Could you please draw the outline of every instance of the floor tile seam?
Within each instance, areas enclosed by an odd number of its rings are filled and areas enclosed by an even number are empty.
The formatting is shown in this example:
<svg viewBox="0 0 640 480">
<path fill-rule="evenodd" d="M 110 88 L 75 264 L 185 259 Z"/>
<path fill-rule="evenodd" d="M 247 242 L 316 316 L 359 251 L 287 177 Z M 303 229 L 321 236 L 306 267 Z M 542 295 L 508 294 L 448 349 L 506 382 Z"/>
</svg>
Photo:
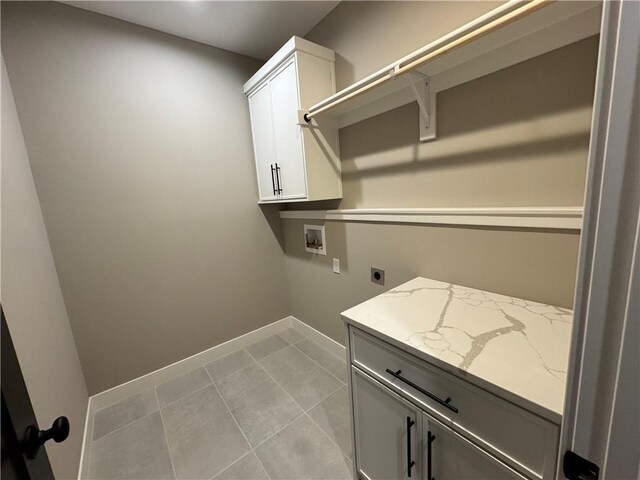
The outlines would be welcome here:
<svg viewBox="0 0 640 480">
<path fill-rule="evenodd" d="M 252 448 L 251 452 L 255 457 L 258 461 L 260 466 L 265 474 L 268 480 L 271 480 L 271 478 L 267 471 L 262 462 L 258 456 L 254 451 Z"/>
<path fill-rule="evenodd" d="M 141 391 L 137 393 L 132 394 L 125 398 L 120 400 L 116 400 L 96 410 L 93 414 L 94 418 L 98 413 L 115 406 L 127 400 L 130 400 L 136 397 L 142 396 L 145 393 L 154 388 L 155 388 L 155 384 L 152 386 L 150 386 Z M 135 382 L 141 379 L 135 379 L 131 382 Z"/>
<path fill-rule="evenodd" d="M 341 385 L 330 393 L 325 396 L 320 400 L 308 409 L 304 411 L 307 413 L 311 410 L 319 405 L 332 396 L 345 386 L 345 384 Z"/>
<path fill-rule="evenodd" d="M 256 362 L 257 364 L 266 374 L 294 403 L 300 409 L 301 413 L 272 434 L 266 438 L 254 447 L 249 444 L 250 448 L 254 452 L 265 443 L 280 433 L 296 421 L 305 415 L 304 408 L 298 404 L 282 385 L 258 362 Z M 267 474 L 266 469 L 262 463 L 258 455 L 256 453 L 256 457 Z"/>
<path fill-rule="evenodd" d="M 233 375 L 242 371 L 258 363 L 252 356 L 251 358 L 251 363 L 237 370 L 229 374 L 224 376 L 217 380 L 213 381 L 213 379 L 207 369 L 207 373 L 209 374 L 209 378 L 211 379 L 214 384 L 218 383 L 228 378 Z"/>
<path fill-rule="evenodd" d="M 301 414 L 294 418 L 289 422 L 287 423 L 281 428 L 265 439 L 254 447 L 249 444 L 250 448 L 256 455 L 256 457 L 268 476 L 268 473 L 262 462 L 255 451 L 268 441 L 283 431 L 299 419 L 306 415 L 310 418 L 305 411 L 303 407 L 299 405 L 276 379 L 258 362 L 257 363 L 259 366 L 284 392 L 301 410 Z M 327 398 L 335 393 L 345 385 L 341 385 L 337 389 L 309 408 L 309 410 L 314 408 Z M 336 445 L 339 451 L 345 456 L 343 451 L 340 447 Z M 325 436 L 327 434 L 318 426 Z M 316 425 L 317 425 L 315 421 L 311 421 Z M 239 425 L 238 426 L 243 434 L 242 430 Z M 230 412 L 232 416 L 234 415 Z M 332 441 L 334 445 L 336 444 Z"/>
<path fill-rule="evenodd" d="M 286 348 L 293 346 L 293 344 L 292 344 L 285 339 L 281 337 L 283 341 L 284 341 L 288 344 L 267 355 L 259 359 L 257 358 L 253 355 L 247 350 L 246 350 L 249 355 L 254 359 L 254 361 L 258 363 L 263 360 L 274 355 L 279 352 L 285 349 Z"/>
<path fill-rule="evenodd" d="M 228 377 L 245 369 L 253 365 L 252 363 L 216 381 L 213 380 L 205 365 L 198 367 L 192 371 L 196 370 L 203 367 L 211 383 L 203 386 L 165 405 L 160 406 L 159 396 L 157 392 L 157 387 L 163 384 L 155 385 L 153 388 L 157 409 L 136 419 L 132 420 L 97 438 L 91 440 L 91 444 L 115 433 L 122 429 L 135 423 L 153 414 L 171 406 L 178 402 L 183 400 L 213 385 L 222 398 L 222 395 L 216 383 L 221 381 Z M 303 412 L 307 412 L 332 395 L 341 387 L 339 387 L 321 400 L 308 409 L 306 410 L 294 400 L 279 382 L 262 366 L 261 361 L 289 346 L 293 347 L 308 358 L 333 377 L 340 381 L 342 387 L 345 383 L 326 369 L 307 354 L 299 349 L 287 341 L 288 345 L 267 356 L 260 360 L 256 360 L 248 351 L 247 353 L 261 369 L 267 373 L 267 374 L 301 409 Z M 92 418 L 95 427 L 95 413 Z M 305 340 L 303 338 L 299 341 Z M 247 350 L 243 349 L 238 349 L 241 350 Z"/>
<path fill-rule="evenodd" d="M 281 428 L 254 447 L 252 447 L 252 450 L 256 450 L 258 448 L 267 441 L 275 436 L 281 432 L 285 429 L 290 425 L 303 416 L 309 412 L 307 410 L 306 413 L 294 399 L 289 396 L 296 404 L 302 411 L 299 415 L 287 423 Z M 332 395 L 336 393 L 342 386 L 336 390 L 331 393 L 326 397 L 322 399 L 312 406 L 311 406 L 309 410 L 313 409 Z M 281 388 L 288 395 L 285 389 L 274 380 L 280 389 Z"/>
<path fill-rule="evenodd" d="M 290 345 L 308 358 L 333 377 L 337 379 L 341 384 L 346 384 L 346 382 L 339 378 L 334 374 L 327 369 L 309 355 L 300 349 L 294 344 Z M 330 355 L 330 352 L 326 352 L 329 353 Z"/>
<path fill-rule="evenodd" d="M 232 392 L 226 391 L 224 393 L 220 385 L 216 384 L 216 386 L 222 395 L 228 403 L 241 401 L 257 391 L 259 392 L 266 388 L 273 387 L 280 390 L 282 387 L 274 382 L 271 377 L 267 376 L 264 379 L 254 384 L 250 384 L 247 388 L 243 388 L 242 390 L 237 392 L 231 391 Z M 246 406 L 246 402 L 244 402 Z"/>
<path fill-rule="evenodd" d="M 93 444 L 127 427 L 160 411 L 158 407 L 157 409 L 142 416 L 130 421 L 103 435 L 97 438 L 90 441 L 91 444 Z"/>
<path fill-rule="evenodd" d="M 325 436 L 338 450 L 344 457 L 349 458 L 345 451 L 328 435 L 328 433 L 307 413 L 309 412 L 305 412 L 305 414 L 311 421 L 314 425 L 316 425 Z"/>
<path fill-rule="evenodd" d="M 213 383 L 213 385 L 234 422 L 244 439 L 246 443 L 249 448 L 249 453 L 253 452 L 252 446 L 238 422 L 218 387 L 213 380 L 210 375 L 208 371 L 207 372 L 210 379 Z M 214 477 L 220 474 L 246 456 L 245 454 L 231 464 L 225 467 L 214 475 Z M 256 454 L 256 457 L 264 470 L 264 467 Z"/>
<path fill-rule="evenodd" d="M 205 385 L 173 401 L 172 402 L 160 407 L 160 410 L 167 408 L 183 400 L 184 400 L 193 395 L 200 392 L 213 385 L 213 383 L 212 383 Z M 159 399 L 158 402 L 159 404 Z"/>
<path fill-rule="evenodd" d="M 252 448 L 251 450 L 231 464 L 226 469 L 219 472 L 213 477 L 208 480 L 215 480 L 217 477 L 219 475 L 230 468 L 237 464 L 244 459 L 251 455 L 255 455 L 261 467 L 264 471 L 264 466 L 263 468 L 262 464 L 255 454 L 255 453 Z M 266 474 L 268 479 L 270 480 L 270 478 L 267 472 L 265 470 L 265 474 Z"/>
<path fill-rule="evenodd" d="M 304 413 L 305 411 L 304 407 L 297 402 L 289 393 L 280 382 L 273 377 L 264 367 L 263 365 L 258 362 L 258 364 L 263 371 L 277 384 L 294 403 L 295 404 L 299 407 L 302 412 Z"/>
<path fill-rule="evenodd" d="M 296 330 L 292 327 L 289 327 L 293 329 L 298 333 L 299 333 L 304 336 L 303 337 L 293 341 L 291 341 L 284 339 L 287 341 L 291 344 L 299 343 L 299 342 L 304 340 L 308 338 L 306 335 Z M 279 335 L 281 336 L 280 333 Z M 282 338 L 284 338 L 283 336 Z"/>
<path fill-rule="evenodd" d="M 333 391 L 311 406 L 306 410 L 300 405 L 274 377 L 258 362 L 260 366 L 266 373 L 269 377 L 273 379 L 273 380 L 305 414 L 309 411 L 314 408 L 334 394 L 341 388 L 345 386 L 342 384 L 337 388 Z"/>
<path fill-rule="evenodd" d="M 316 345 L 331 356 L 336 358 L 337 359 L 341 360 L 346 361 L 343 357 L 334 353 L 320 343 L 309 337 L 305 337 L 305 338 L 299 340 L 293 343 L 296 345 L 301 342 L 305 340 L 308 340 Z"/>
<path fill-rule="evenodd" d="M 159 411 L 163 432 L 164 437 L 167 447 L 167 452 L 168 452 L 172 470 L 175 479 L 179 478 L 177 476 L 170 445 L 168 440 L 167 431 L 164 420 L 161 407 L 158 411 Z M 160 406 L 159 397 L 156 389 L 154 388 L 157 404 L 158 402 L 158 407 Z"/>
<path fill-rule="evenodd" d="M 254 452 L 267 442 L 279 434 L 295 422 L 301 418 L 306 414 L 303 410 L 299 415 L 294 418 L 281 427 L 281 428 L 271 435 L 252 448 Z M 256 452 L 256 457 L 260 460 L 257 454 Z"/>
<path fill-rule="evenodd" d="M 173 376 L 159 383 L 154 384 L 154 387 L 157 391 L 158 387 L 160 387 L 170 382 L 183 377 L 192 373 L 200 369 L 201 368 L 205 370 L 206 372 L 206 368 L 205 365 L 198 365 L 200 366 L 195 366 L 184 372 Z M 159 401 L 159 395 L 158 397 L 158 403 Z"/>
</svg>

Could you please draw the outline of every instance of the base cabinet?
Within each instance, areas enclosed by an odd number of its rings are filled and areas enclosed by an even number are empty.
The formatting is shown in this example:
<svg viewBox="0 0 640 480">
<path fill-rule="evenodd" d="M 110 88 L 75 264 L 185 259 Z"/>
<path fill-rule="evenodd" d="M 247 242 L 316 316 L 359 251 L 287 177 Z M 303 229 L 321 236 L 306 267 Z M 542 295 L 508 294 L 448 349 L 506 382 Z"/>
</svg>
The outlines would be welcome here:
<svg viewBox="0 0 640 480">
<path fill-rule="evenodd" d="M 363 373 L 354 368 L 352 374 L 356 447 L 356 460 L 359 476 L 363 479 L 421 479 L 420 443 L 422 414 L 420 410 Z"/>
<path fill-rule="evenodd" d="M 426 414 L 423 414 L 422 440 L 425 462 L 424 478 L 439 480 L 499 480 L 526 479 L 503 463 L 487 453 L 451 429 Z"/>
<path fill-rule="evenodd" d="M 414 479 L 421 480 L 523 480 L 527 478 L 403 398 L 356 367 L 351 366 L 351 391 L 352 395 L 356 469 L 358 478 L 365 480 Z"/>
</svg>

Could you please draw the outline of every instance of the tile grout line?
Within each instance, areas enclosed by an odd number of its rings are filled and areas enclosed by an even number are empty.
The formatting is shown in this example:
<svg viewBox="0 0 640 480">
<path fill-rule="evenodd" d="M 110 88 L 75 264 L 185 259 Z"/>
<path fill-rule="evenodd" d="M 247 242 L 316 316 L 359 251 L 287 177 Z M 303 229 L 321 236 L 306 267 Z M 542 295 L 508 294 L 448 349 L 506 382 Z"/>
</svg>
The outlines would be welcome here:
<svg viewBox="0 0 640 480">
<path fill-rule="evenodd" d="M 247 365 L 224 376 L 214 381 L 210 373 L 206 367 L 206 365 L 210 363 L 214 363 L 216 360 L 211 362 L 207 362 L 204 366 L 205 370 L 206 370 L 209 377 L 214 384 L 223 380 L 251 366 L 257 362 L 253 356 L 247 351 L 243 347 L 231 353 L 230 355 L 237 352 L 241 350 L 245 351 L 252 361 L 252 362 Z M 223 358 L 225 357 L 220 357 Z"/>
<path fill-rule="evenodd" d="M 296 347 L 296 344 L 306 339 L 317 345 L 325 351 L 330 355 L 339 359 L 338 357 L 322 347 L 321 345 L 307 337 L 301 339 L 294 343 L 288 341 L 279 335 L 275 334 L 284 340 L 288 345 L 275 351 L 264 357 L 258 359 L 254 356 L 247 350 L 247 353 L 258 363 L 276 354 L 289 347 L 292 347 L 309 359 L 334 378 L 338 380 L 341 384 L 346 385 L 346 381 L 343 381 L 323 366 L 310 356 L 303 351 Z"/>
<path fill-rule="evenodd" d="M 193 391 L 163 406 L 158 407 L 160 410 L 167 407 L 172 406 L 181 401 L 186 399 L 191 396 L 207 388 L 212 386 L 212 383 L 200 387 Z M 159 396 L 158 398 L 158 404 L 159 402 Z"/>
<path fill-rule="evenodd" d="M 343 450 L 331 439 L 328 435 L 307 413 L 335 393 L 345 385 L 341 383 L 340 387 L 313 405 L 307 410 L 296 402 L 276 379 L 272 377 L 268 371 L 258 362 L 258 364 L 277 385 L 300 407 L 303 412 L 302 414 L 294 419 L 277 432 L 256 446 L 254 450 L 258 448 L 263 444 L 281 432 L 290 425 L 302 417 L 307 416 L 313 424 L 317 426 L 320 430 L 330 441 L 338 450 L 342 455 L 346 457 Z"/>
<path fill-rule="evenodd" d="M 167 380 L 167 381 L 149 388 L 148 390 L 153 390 L 154 399 L 156 400 L 157 409 L 140 417 L 130 421 L 120 426 L 96 439 L 91 438 L 90 442 L 90 448 L 96 442 L 100 441 L 125 428 L 134 424 L 139 421 L 144 419 L 156 413 L 156 412 L 160 413 L 161 419 L 163 425 L 163 429 L 172 464 L 172 468 L 174 468 L 174 476 L 175 474 L 175 469 L 173 465 L 173 461 L 170 450 L 168 444 L 168 439 L 166 436 L 166 429 L 165 429 L 163 416 L 161 410 L 168 407 L 173 405 L 209 387 L 214 386 L 221 397 L 226 406 L 244 437 L 244 433 L 237 423 L 234 417 L 216 385 L 211 376 L 206 368 L 206 364 L 204 364 L 190 371 Z M 204 386 L 166 405 L 161 407 L 157 391 L 157 387 L 173 379 L 177 378 L 203 367 L 211 383 Z M 241 348 L 236 351 L 244 350 L 250 357 L 254 362 L 230 374 L 223 377 L 217 381 L 220 381 L 253 365 L 255 364 L 260 366 L 260 368 L 264 370 L 262 366 L 258 363 L 260 362 L 244 348 Z M 93 421 L 95 425 L 95 415 L 100 411 L 118 404 L 129 399 L 140 395 L 145 392 L 142 392 L 139 394 L 132 395 L 132 396 L 115 403 L 102 408 L 93 414 Z M 266 358 L 292 345 L 287 340 L 283 339 L 288 345 L 268 355 L 263 358 Z M 253 449 L 246 438 L 245 439 L 249 445 L 249 446 L 253 452 Z M 265 468 L 260 461 L 260 463 L 263 469 Z M 303 413 L 304 413 L 304 409 L 300 407 Z M 291 398 L 286 391 L 284 392 Z M 299 406 L 295 401 L 294 399 L 294 403 Z M 282 430 L 280 430 L 276 433 L 278 433 Z M 278 386 L 283 387 L 278 384 Z M 213 362 L 206 362 L 209 363 Z"/>
<path fill-rule="evenodd" d="M 256 358 L 243 347 L 236 350 L 227 355 L 201 365 L 180 375 L 171 378 L 159 384 L 155 385 L 146 390 L 154 390 L 154 394 L 158 407 L 158 411 L 162 409 L 170 406 L 198 392 L 239 372 L 253 365 L 253 362 L 214 381 L 206 367 L 207 364 L 212 363 L 216 361 L 239 351 L 245 351 L 254 362 L 257 363 L 291 346 L 295 347 L 296 344 L 306 339 L 321 346 L 306 336 L 293 343 L 289 342 L 278 334 L 273 334 L 281 337 L 288 345 L 281 348 L 260 359 Z M 161 406 L 157 392 L 157 387 L 195 371 L 201 368 L 204 369 L 211 383 L 201 387 L 165 405 Z M 90 443 L 97 441 L 154 413 L 154 411 L 126 423 L 107 433 L 96 439 L 91 438 Z M 112 407 L 144 393 L 144 391 L 104 407 L 93 413 L 92 418 L 92 422 L 95 427 L 95 416 L 104 409 Z M 300 349 L 296 347 L 296 349 L 310 359 L 328 373 L 344 384 L 347 384 L 334 375 L 329 371 Z M 327 351 L 330 355 L 339 358 L 336 356 Z"/>
<path fill-rule="evenodd" d="M 92 444 L 101 440 L 117 432 L 118 432 L 126 427 L 130 426 L 135 423 L 152 415 L 160 410 L 158 407 L 158 410 L 155 410 L 142 416 L 131 421 L 123 425 L 118 427 L 112 431 L 96 439 L 92 439 L 91 442 Z"/>
<path fill-rule="evenodd" d="M 280 433 L 285 429 L 296 421 L 301 418 L 306 414 L 305 410 L 289 393 L 259 362 L 257 362 L 259 366 L 276 384 L 300 409 L 302 412 L 299 416 L 295 418 L 285 425 L 279 430 L 259 444 L 254 448 L 254 450 L 258 448 L 269 440 L 274 437 Z M 311 409 L 316 406 L 315 404 Z M 258 457 L 257 453 L 255 457 Z"/>
<path fill-rule="evenodd" d="M 230 415 L 246 442 L 249 447 L 249 453 L 254 453 L 252 446 L 231 410 L 228 405 L 221 392 L 213 380 L 207 369 L 205 368 L 208 376 Z M 217 473 L 214 477 L 218 475 L 226 470 L 243 458 L 247 456 L 244 455 L 231 464 L 227 466 Z M 270 479 L 269 475 L 257 455 L 255 455 L 262 468 Z"/>
<path fill-rule="evenodd" d="M 144 415 L 128 422 L 103 435 L 96 439 L 91 438 L 90 443 L 93 443 L 113 434 L 114 433 L 143 419 L 155 413 L 180 401 L 211 386 L 211 384 L 208 384 L 181 397 L 164 406 L 160 406 L 159 397 L 156 390 L 158 385 L 149 388 L 148 390 L 154 390 L 154 395 L 158 408 L 158 409 Z M 140 395 L 141 394 L 136 394 L 122 400 L 99 410 L 93 414 L 93 420 L 95 426 L 95 415 L 106 408 L 109 408 L 120 403 Z M 191 371 L 194 371 L 201 367 L 197 367 Z M 180 375 L 173 378 L 178 378 L 183 375 Z M 167 381 L 173 380 L 171 378 Z M 163 382 L 161 385 L 167 382 Z"/>
<path fill-rule="evenodd" d="M 306 414 L 303 410 L 302 413 L 287 423 L 281 428 L 275 432 L 275 433 L 264 440 L 262 441 L 252 449 L 255 454 L 255 450 L 259 448 L 268 441 L 273 438 L 284 430 L 296 421 L 301 418 Z"/>
<path fill-rule="evenodd" d="M 305 336 L 304 338 L 297 341 L 292 344 L 294 346 L 300 343 L 305 340 L 309 340 L 311 342 L 315 344 L 325 352 L 331 356 L 343 361 L 347 361 L 342 357 L 343 356 L 337 355 L 328 349 L 326 348 L 321 344 L 309 337 Z"/>
<path fill-rule="evenodd" d="M 260 364 L 260 362 L 257 362 L 261 369 L 279 386 L 285 393 L 301 410 L 304 414 L 305 411 L 304 407 L 297 402 L 281 384 L 265 369 L 263 365 Z"/>
<path fill-rule="evenodd" d="M 159 397 L 157 391 L 157 387 L 154 387 L 155 396 L 157 403 L 163 429 L 164 438 L 167 445 L 167 449 L 169 456 L 172 469 L 175 480 L 178 478 L 176 472 L 170 447 L 167 434 L 167 430 L 165 424 L 162 412 L 162 408 L 160 406 Z"/>
<path fill-rule="evenodd" d="M 308 413 L 311 410 L 317 406 L 328 398 L 334 394 L 341 388 L 346 385 L 340 380 L 340 386 L 335 390 L 312 406 L 307 410 L 296 402 L 281 384 L 261 365 L 259 361 L 257 361 L 258 364 L 277 385 L 303 410 L 303 414 L 299 416 L 273 435 L 265 440 L 260 444 L 255 447 L 256 448 L 260 447 L 264 443 L 282 431 L 294 422 L 303 416 L 307 416 L 314 425 L 328 438 L 332 445 L 336 447 L 342 456 L 348 458 L 344 451 L 343 451 L 313 419 Z M 294 343 L 289 345 L 295 348 Z M 300 352 L 304 355 L 308 357 L 304 352 Z"/>
<path fill-rule="evenodd" d="M 260 367 L 289 397 L 301 410 L 305 413 L 311 410 L 335 393 L 346 384 L 341 381 L 334 376 L 340 383 L 339 387 L 327 395 L 307 409 L 307 410 L 295 400 L 283 386 L 268 372 L 260 362 L 261 361 L 256 360 L 256 362 Z M 304 355 L 308 357 L 304 352 L 299 352 Z M 295 346 L 290 344 L 291 347 Z"/>
<path fill-rule="evenodd" d="M 293 423 L 308 413 L 301 407 L 290 397 L 302 411 L 302 413 L 287 423 L 281 428 L 253 448 L 254 451 L 265 443 L 269 440 L 274 437 L 280 433 Z M 327 397 L 326 397 L 321 400 L 312 406 L 311 406 L 309 410 L 314 408 L 324 401 Z M 281 389 L 289 396 L 288 392 L 274 379 L 272 378 Z M 337 390 L 328 395 L 331 396 L 337 392 Z M 268 372 L 265 373 L 270 376 Z M 263 367 L 260 365 L 261 369 Z"/>
<path fill-rule="evenodd" d="M 343 456 L 349 458 L 348 456 L 338 444 L 328 435 L 325 431 L 308 413 L 309 412 L 305 412 L 305 415 L 310 419 L 312 423 L 318 427 L 326 437 L 338 450 Z"/>
<path fill-rule="evenodd" d="M 255 455 L 254 451 L 251 448 L 251 450 L 241 457 L 235 461 L 223 470 L 210 479 L 208 480 L 215 480 L 217 476 L 234 466 L 246 458 L 251 455 Z M 264 468 L 259 459 L 257 459 L 259 462 L 264 471 Z M 266 471 L 265 470 L 265 474 L 266 474 L 268 479 L 271 480 Z"/>
<path fill-rule="evenodd" d="M 319 366 L 321 368 L 335 378 L 342 384 L 347 384 L 323 366 L 309 355 L 297 347 L 296 347 L 295 343 L 290 345 L 297 350 Z M 321 346 L 315 342 L 312 341 L 314 340 L 309 340 L 311 341 L 317 345 Z M 332 355 L 331 353 L 327 351 L 328 354 Z"/>
<path fill-rule="evenodd" d="M 289 347 L 294 345 L 279 335 L 278 334 L 274 334 L 273 336 L 277 336 L 281 338 L 287 345 L 286 345 L 267 355 L 259 359 L 252 354 L 245 348 L 243 348 L 254 360 L 256 362 L 260 362 L 258 361 L 263 360 Z M 272 337 L 268 337 L 266 338 L 270 338 Z M 265 340 L 267 339 L 262 339 Z M 260 342 L 255 342 L 258 343 Z"/>
<path fill-rule="evenodd" d="M 258 360 L 245 348 L 240 348 L 235 351 L 245 351 L 253 362 L 217 380 L 218 382 L 253 365 L 254 363 L 258 365 L 275 383 L 300 409 L 302 413 L 283 426 L 283 427 L 254 447 L 252 447 L 213 379 L 206 366 L 209 363 L 215 362 L 216 360 L 211 361 L 173 378 L 178 378 L 200 368 L 204 369 L 211 383 L 200 388 L 161 407 L 157 390 L 158 386 L 173 379 L 170 379 L 158 385 L 152 387 L 154 395 L 156 401 L 157 409 L 141 417 L 131 421 L 96 439 L 89 442 L 91 445 L 95 442 L 99 441 L 157 412 L 160 414 L 164 437 L 166 441 L 174 478 L 177 478 L 175 467 L 168 440 L 162 409 L 173 405 L 203 390 L 212 386 L 216 389 L 227 409 L 251 450 L 216 474 L 217 475 L 234 465 L 251 453 L 255 455 L 261 467 L 269 479 L 269 475 L 255 451 L 258 448 L 272 438 L 280 433 L 294 422 L 306 415 L 338 449 L 345 457 L 349 458 L 343 451 L 311 417 L 308 412 L 333 395 L 345 385 L 345 383 L 307 354 L 295 345 L 307 339 L 322 348 L 319 344 L 310 339 L 306 335 L 295 342 L 291 342 L 278 334 L 273 334 L 283 340 L 286 345 Z M 277 353 L 282 351 L 288 347 L 293 347 L 319 367 L 340 382 L 340 386 L 317 402 L 308 409 L 305 410 L 288 392 L 263 366 L 260 362 Z M 92 419 L 95 425 L 95 412 Z M 338 357 L 327 351 L 328 354 L 338 358 Z M 110 405 L 98 411 L 102 410 L 111 406 Z M 115 405 L 121 402 L 117 402 L 112 405 Z"/>
</svg>

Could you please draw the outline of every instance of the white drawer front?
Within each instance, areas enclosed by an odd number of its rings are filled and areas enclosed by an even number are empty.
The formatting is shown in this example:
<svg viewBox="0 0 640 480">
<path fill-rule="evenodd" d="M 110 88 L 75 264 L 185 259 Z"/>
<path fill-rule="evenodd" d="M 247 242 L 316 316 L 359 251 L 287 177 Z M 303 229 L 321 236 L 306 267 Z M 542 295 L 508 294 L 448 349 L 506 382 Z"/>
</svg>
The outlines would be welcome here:
<svg viewBox="0 0 640 480">
<path fill-rule="evenodd" d="M 558 426 L 536 415 L 398 349 L 364 332 L 350 327 L 350 350 L 352 363 L 420 406 L 426 411 L 489 451 L 513 465 L 529 477 L 549 479 L 554 477 L 559 430 Z M 387 369 L 397 374 L 388 373 Z"/>
</svg>

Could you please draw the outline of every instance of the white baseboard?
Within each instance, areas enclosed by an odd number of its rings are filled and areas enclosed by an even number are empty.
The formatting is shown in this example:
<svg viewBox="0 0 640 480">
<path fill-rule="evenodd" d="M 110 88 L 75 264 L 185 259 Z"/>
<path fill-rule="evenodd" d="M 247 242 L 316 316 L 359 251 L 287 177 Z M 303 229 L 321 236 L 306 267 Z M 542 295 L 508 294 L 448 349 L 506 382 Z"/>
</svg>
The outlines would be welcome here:
<svg viewBox="0 0 640 480">
<path fill-rule="evenodd" d="M 277 321 L 191 356 L 132 380 L 90 397 L 93 412 L 142 392 L 159 384 L 226 355 L 232 352 L 287 329 L 291 326 L 293 317 L 286 317 Z"/>
<path fill-rule="evenodd" d="M 93 422 L 89 420 L 92 419 L 94 410 L 92 407 L 92 400 L 90 396 L 88 402 L 87 411 L 86 413 L 81 452 L 78 474 L 78 480 L 85 479 L 88 477 L 88 470 L 89 462 L 84 460 L 88 460 L 90 454 L 89 450 L 91 445 L 91 440 L 93 437 Z"/>
<path fill-rule="evenodd" d="M 345 347 L 339 343 L 310 326 L 304 323 L 298 319 L 290 315 L 291 322 L 291 326 L 303 334 L 322 346 L 327 350 L 334 354 L 343 358 L 345 357 Z"/>
<path fill-rule="evenodd" d="M 93 416 L 96 411 L 154 387 L 159 384 L 196 368 L 263 339 L 283 331 L 291 326 L 332 353 L 343 358 L 345 354 L 345 347 L 294 317 L 289 316 L 235 338 L 162 368 L 90 397 L 86 416 L 79 472 L 79 479 L 87 478 L 91 440 L 93 436 Z"/>
<path fill-rule="evenodd" d="M 89 399 L 85 423 L 79 470 L 79 479 L 87 478 L 88 470 L 91 440 L 93 436 L 93 418 L 96 411 L 142 392 L 159 384 L 196 368 L 204 364 L 224 356 L 236 350 L 244 347 L 287 329 L 292 325 L 293 317 L 288 316 L 263 327 L 240 336 L 162 368 L 92 396 Z"/>
</svg>

